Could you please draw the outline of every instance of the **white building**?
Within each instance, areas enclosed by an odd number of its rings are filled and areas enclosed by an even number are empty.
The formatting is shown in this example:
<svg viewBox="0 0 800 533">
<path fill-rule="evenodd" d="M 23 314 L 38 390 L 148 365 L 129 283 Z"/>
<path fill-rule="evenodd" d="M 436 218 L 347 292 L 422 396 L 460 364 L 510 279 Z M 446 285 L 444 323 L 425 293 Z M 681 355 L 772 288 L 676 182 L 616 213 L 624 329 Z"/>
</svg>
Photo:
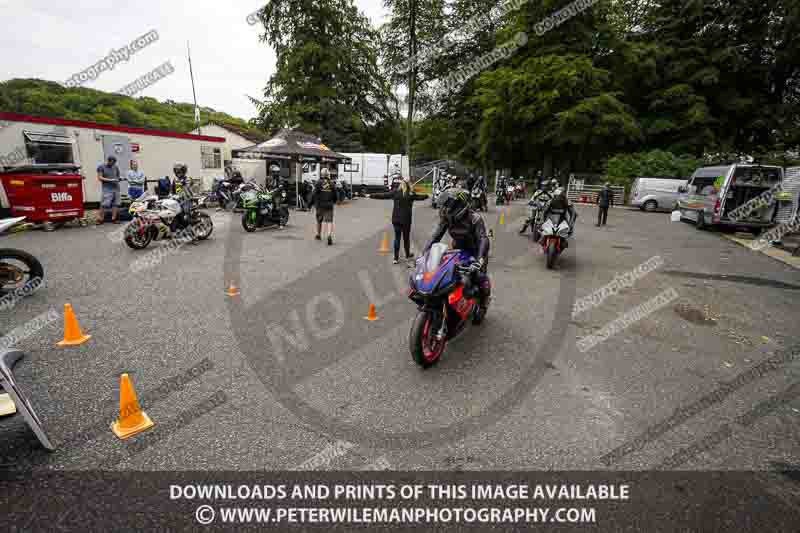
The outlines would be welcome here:
<svg viewBox="0 0 800 533">
<path fill-rule="evenodd" d="M 149 180 L 156 180 L 161 177 L 173 176 L 172 169 L 175 162 L 183 162 L 189 167 L 189 177 L 202 179 L 204 188 L 210 188 L 213 178 L 224 174 L 224 160 L 223 151 L 228 141 L 223 137 L 179 133 L 165 131 L 32 116 L 0 111 L 0 166 L 13 166 L 42 163 L 74 163 L 81 166 L 80 172 L 84 177 L 84 202 L 100 202 L 102 186 L 96 177 L 96 168 L 110 155 L 116 156 L 121 174 L 127 173 L 130 159 L 135 159 Z M 6 196 L 0 185 L 2 207 L 9 207 Z M 126 184 L 122 184 L 122 192 L 126 193 Z"/>
<path fill-rule="evenodd" d="M 225 142 L 222 148 L 224 166 L 230 165 L 240 170 L 245 180 L 255 179 L 262 184 L 265 180 L 267 175 L 267 162 L 262 160 L 243 159 L 233 158 L 232 151 L 251 147 L 270 139 L 267 134 L 245 130 L 227 125 L 220 125 L 212 123 L 192 131 L 192 134 L 201 134 L 224 138 Z"/>
</svg>

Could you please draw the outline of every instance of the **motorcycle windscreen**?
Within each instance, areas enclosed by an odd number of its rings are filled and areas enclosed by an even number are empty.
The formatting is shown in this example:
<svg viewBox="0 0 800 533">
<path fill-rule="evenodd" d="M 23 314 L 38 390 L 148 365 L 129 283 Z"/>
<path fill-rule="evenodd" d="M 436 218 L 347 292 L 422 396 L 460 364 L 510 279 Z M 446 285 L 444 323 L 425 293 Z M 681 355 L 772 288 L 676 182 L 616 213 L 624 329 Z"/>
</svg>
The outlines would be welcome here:
<svg viewBox="0 0 800 533">
<path fill-rule="evenodd" d="M 428 254 L 425 266 L 425 272 L 430 273 L 436 272 L 439 267 L 444 256 L 448 249 L 447 245 L 443 243 L 436 243 L 431 248 Z"/>
<path fill-rule="evenodd" d="M 256 191 L 252 190 L 245 191 L 241 195 L 241 199 L 244 204 L 251 204 L 255 203 L 257 199 L 257 195 Z"/>
</svg>

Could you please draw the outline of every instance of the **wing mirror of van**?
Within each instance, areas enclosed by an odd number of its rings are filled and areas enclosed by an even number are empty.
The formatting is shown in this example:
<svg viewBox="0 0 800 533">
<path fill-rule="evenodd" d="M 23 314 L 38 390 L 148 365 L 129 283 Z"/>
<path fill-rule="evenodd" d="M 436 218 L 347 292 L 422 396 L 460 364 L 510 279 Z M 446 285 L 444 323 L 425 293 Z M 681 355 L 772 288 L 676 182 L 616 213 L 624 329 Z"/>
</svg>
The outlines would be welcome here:
<svg viewBox="0 0 800 533">
<path fill-rule="evenodd" d="M 678 192 L 681 193 L 686 193 L 688 192 L 688 188 L 685 186 L 679 186 L 678 188 Z"/>
</svg>

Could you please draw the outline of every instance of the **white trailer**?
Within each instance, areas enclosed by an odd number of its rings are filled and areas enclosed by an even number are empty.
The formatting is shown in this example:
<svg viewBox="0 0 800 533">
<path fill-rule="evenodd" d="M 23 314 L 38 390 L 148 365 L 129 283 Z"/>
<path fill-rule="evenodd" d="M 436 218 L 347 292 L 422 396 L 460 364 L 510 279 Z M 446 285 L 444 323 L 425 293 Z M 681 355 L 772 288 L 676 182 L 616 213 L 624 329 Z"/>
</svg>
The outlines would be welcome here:
<svg viewBox="0 0 800 533">
<path fill-rule="evenodd" d="M 201 180 L 204 188 L 210 188 L 214 176 L 224 175 L 223 158 L 224 137 L 187 134 L 166 131 L 33 116 L 4 112 L 0 113 L 0 165 L 14 166 L 35 163 L 73 163 L 81 166 L 80 172 L 84 177 L 84 201 L 88 203 L 100 202 L 102 186 L 96 177 L 96 168 L 110 155 L 116 156 L 121 174 L 125 176 L 129 168 L 129 161 L 135 158 L 149 182 L 165 176 L 173 177 L 174 162 L 184 162 L 189 168 L 189 177 Z M 9 207 L 5 193 L 0 185 L 0 201 L 5 209 Z M 124 182 L 120 188 L 124 195 L 128 190 Z"/>
<path fill-rule="evenodd" d="M 338 164 L 338 178 L 352 184 L 355 193 L 364 194 L 376 191 L 386 191 L 389 186 L 388 176 L 398 170 L 404 178 L 410 176 L 408 156 L 396 154 L 360 153 L 341 153 L 350 158 L 350 162 Z"/>
</svg>

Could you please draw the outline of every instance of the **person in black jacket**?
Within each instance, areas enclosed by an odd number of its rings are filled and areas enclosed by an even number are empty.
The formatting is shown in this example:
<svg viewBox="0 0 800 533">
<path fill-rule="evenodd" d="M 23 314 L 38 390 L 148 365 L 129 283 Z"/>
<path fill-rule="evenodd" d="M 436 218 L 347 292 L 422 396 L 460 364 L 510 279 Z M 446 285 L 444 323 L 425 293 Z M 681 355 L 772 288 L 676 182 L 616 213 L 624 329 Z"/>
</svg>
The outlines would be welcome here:
<svg viewBox="0 0 800 533">
<path fill-rule="evenodd" d="M 334 184 L 330 178 L 329 169 L 323 168 L 320 172 L 320 178 L 313 192 L 309 206 L 316 206 L 317 231 L 316 240 L 321 240 L 323 229 L 327 229 L 327 240 L 329 246 L 333 244 L 334 224 L 334 208 L 337 192 Z"/>
<path fill-rule="evenodd" d="M 406 258 L 410 259 L 414 257 L 410 250 L 410 234 L 411 230 L 413 202 L 427 199 L 429 195 L 421 195 L 417 194 L 411 189 L 410 178 L 403 178 L 399 187 L 393 191 L 371 195 L 370 197 L 376 199 L 389 199 L 394 201 L 392 216 L 392 223 L 394 227 L 395 238 L 394 239 L 394 264 L 399 264 L 400 241 L 402 236 Z M 399 177 L 399 175 L 392 178 Z"/>
<path fill-rule="evenodd" d="M 609 183 L 606 182 L 603 189 L 599 193 L 597 198 L 598 212 L 598 219 L 597 226 L 606 225 L 609 207 L 614 204 L 614 196 Z"/>
</svg>

